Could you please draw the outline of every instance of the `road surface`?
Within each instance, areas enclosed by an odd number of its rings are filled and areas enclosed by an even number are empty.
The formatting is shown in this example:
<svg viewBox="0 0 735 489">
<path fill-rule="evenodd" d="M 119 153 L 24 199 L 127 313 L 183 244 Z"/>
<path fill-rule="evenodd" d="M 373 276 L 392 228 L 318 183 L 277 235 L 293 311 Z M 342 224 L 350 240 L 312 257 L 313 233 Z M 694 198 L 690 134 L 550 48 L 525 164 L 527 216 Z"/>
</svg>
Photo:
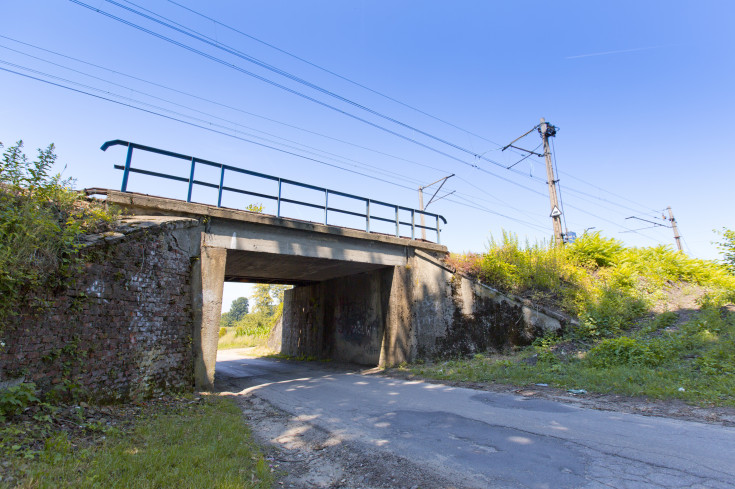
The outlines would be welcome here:
<svg viewBox="0 0 735 489">
<path fill-rule="evenodd" d="M 476 488 L 735 488 L 735 429 L 696 422 L 587 409 L 548 400 L 362 374 L 359 370 L 318 363 L 246 358 L 236 351 L 220 351 L 216 368 L 218 386 L 246 401 L 262 415 L 252 415 L 253 431 L 265 441 L 280 447 L 286 455 L 273 458 L 279 470 L 290 471 L 289 462 L 305 461 L 301 468 L 293 467 L 296 474 L 282 480 L 285 487 L 327 487 L 360 488 L 385 487 L 429 489 L 435 487 Z"/>
</svg>

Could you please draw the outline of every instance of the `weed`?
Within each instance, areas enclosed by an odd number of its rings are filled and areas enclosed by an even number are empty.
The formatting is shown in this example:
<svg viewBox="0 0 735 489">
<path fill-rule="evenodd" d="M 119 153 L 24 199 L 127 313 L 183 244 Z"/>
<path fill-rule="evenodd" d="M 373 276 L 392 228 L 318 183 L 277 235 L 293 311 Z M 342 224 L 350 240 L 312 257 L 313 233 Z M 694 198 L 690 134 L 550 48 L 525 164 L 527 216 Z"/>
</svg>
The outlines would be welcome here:
<svg viewBox="0 0 735 489">
<path fill-rule="evenodd" d="M 0 391 L 0 422 L 7 416 L 12 416 L 19 413 L 32 404 L 40 402 L 40 400 L 37 396 L 37 391 L 35 383 L 22 383 Z"/>
</svg>

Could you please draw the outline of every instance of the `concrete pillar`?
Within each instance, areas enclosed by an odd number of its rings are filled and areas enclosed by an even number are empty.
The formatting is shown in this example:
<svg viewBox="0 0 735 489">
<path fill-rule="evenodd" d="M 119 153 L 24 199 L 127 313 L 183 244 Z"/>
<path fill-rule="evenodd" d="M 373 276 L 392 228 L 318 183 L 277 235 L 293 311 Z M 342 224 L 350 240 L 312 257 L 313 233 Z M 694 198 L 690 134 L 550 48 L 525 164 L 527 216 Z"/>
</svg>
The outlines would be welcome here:
<svg viewBox="0 0 735 489">
<path fill-rule="evenodd" d="M 202 245 L 199 264 L 192 267 L 193 310 L 194 314 L 193 328 L 194 368 L 194 378 L 196 388 L 202 390 L 212 390 L 214 386 L 214 378 L 218 341 L 219 326 L 222 306 L 222 299 L 227 250 L 222 248 L 213 248 Z"/>
</svg>

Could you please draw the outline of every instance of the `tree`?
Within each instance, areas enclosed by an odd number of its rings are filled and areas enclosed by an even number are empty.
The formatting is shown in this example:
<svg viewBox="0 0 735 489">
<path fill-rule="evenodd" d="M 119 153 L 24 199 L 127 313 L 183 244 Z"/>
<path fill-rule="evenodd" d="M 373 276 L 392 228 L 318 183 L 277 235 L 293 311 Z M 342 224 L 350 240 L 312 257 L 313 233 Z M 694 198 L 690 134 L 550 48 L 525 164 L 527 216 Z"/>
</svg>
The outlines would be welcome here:
<svg viewBox="0 0 735 489">
<path fill-rule="evenodd" d="M 231 327 L 236 322 L 244 318 L 249 312 L 249 302 L 247 297 L 240 297 L 232 301 L 229 311 L 221 315 L 220 326 L 223 327 Z"/>
<path fill-rule="evenodd" d="M 232 321 L 237 321 L 246 315 L 249 311 L 249 302 L 248 298 L 244 297 L 240 297 L 232 301 L 229 312 L 234 320 Z"/>
<path fill-rule="evenodd" d="M 730 272 L 735 274 L 735 230 L 733 230 L 723 227 L 721 232 L 716 231 L 723 239 L 722 241 L 716 243 L 723 257 L 723 261 L 730 271 Z"/>
</svg>

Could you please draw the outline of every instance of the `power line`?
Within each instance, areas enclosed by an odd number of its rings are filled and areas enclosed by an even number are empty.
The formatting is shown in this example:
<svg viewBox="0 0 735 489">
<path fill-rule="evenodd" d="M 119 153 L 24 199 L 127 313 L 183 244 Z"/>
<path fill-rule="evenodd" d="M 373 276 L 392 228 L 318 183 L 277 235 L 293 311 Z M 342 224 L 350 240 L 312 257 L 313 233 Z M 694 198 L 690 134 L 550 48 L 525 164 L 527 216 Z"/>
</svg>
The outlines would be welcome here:
<svg viewBox="0 0 735 489">
<path fill-rule="evenodd" d="M 221 50 L 308 87 L 388 121 L 415 132 L 460 151 L 505 169 L 505 165 L 485 157 L 459 145 L 400 121 L 333 92 L 246 54 L 187 27 L 180 28 L 170 23 L 170 19 L 159 14 L 154 14 L 163 20 L 159 20 L 113 0 L 105 0 L 106 2 L 206 44 Z M 237 70 L 252 77 L 355 119 L 459 162 L 471 166 L 478 166 L 461 159 L 380 125 L 372 122 L 302 93 L 203 52 L 185 44 L 99 9 L 86 4 L 79 0 L 68 0 L 74 3 L 164 40 Z"/>
<path fill-rule="evenodd" d="M 258 118 L 284 126 L 348 145 L 405 162 L 433 169 L 440 172 L 445 170 L 421 163 L 389 153 L 324 134 L 248 111 L 187 92 L 154 82 L 140 78 L 135 76 L 86 61 L 15 39 L 0 34 L 0 37 L 32 48 L 100 69 L 141 82 L 190 97 L 209 103 Z M 28 56 L 33 57 L 32 55 L 4 46 L 0 45 L 0 47 Z M 50 61 L 40 58 L 36 58 L 50 63 Z M 67 69 L 71 68 L 61 66 Z"/>
<path fill-rule="evenodd" d="M 1 45 L 0 46 L 9 50 L 53 65 L 107 83 L 183 108 L 232 124 L 258 132 L 329 155 L 335 156 L 344 160 L 355 162 L 362 166 L 371 168 L 385 174 L 391 174 L 400 179 L 414 183 L 420 183 L 419 181 L 398 173 L 383 169 L 351 158 L 326 151 L 285 138 L 226 119 L 159 97 L 87 73 L 35 56 Z M 177 115 L 185 115 L 167 109 L 108 92 L 69 80 L 11 63 L 0 61 L 7 64 L 39 74 L 57 79 L 93 90 L 111 94 L 121 98 L 143 104 L 161 110 L 168 111 Z M 263 138 L 259 136 L 241 132 L 225 126 L 217 125 L 219 127 L 230 130 L 295 149 L 294 147 Z M 487 195 L 492 195 L 463 178 L 461 180 L 483 193 Z M 524 212 L 510 205 L 499 199 L 494 200 L 524 215 Z M 416 162 L 411 163 L 441 171 L 441 169 Z M 469 194 L 463 194 L 476 199 L 486 200 Z M 345 162 L 335 158 L 327 158 L 336 161 Z M 203 122 L 212 123 L 199 119 L 195 119 Z M 307 150 L 305 153 L 316 154 Z M 126 74 L 115 71 L 119 74 L 124 75 Z M 147 80 L 137 79 L 144 82 Z"/>
<path fill-rule="evenodd" d="M 104 1 L 200 41 L 246 60 L 309 87 L 389 121 L 417 132 L 430 138 L 471 155 L 478 159 L 486 161 L 524 176 L 526 175 L 506 167 L 502 164 L 478 154 L 470 150 L 390 117 L 298 77 L 228 46 L 185 26 L 175 23 L 183 28 L 177 27 L 166 22 L 174 22 L 166 17 L 159 14 L 153 14 L 166 21 L 159 20 L 123 5 L 113 0 Z M 222 62 L 229 66 L 271 84 L 360 121 L 459 162 L 472 167 L 481 168 L 476 165 L 467 162 L 411 138 L 322 102 L 300 92 L 290 89 L 270 80 L 225 62 Z M 108 13 L 85 4 L 77 0 L 69 0 L 75 3 L 165 40 L 207 57 L 214 60 L 218 59 L 154 32 Z M 530 188 L 483 170 L 488 173 L 510 183 L 534 192 Z M 540 181 L 544 180 L 536 177 L 528 177 Z M 585 193 L 574 189 L 570 189 L 579 193 Z M 622 206 L 614 202 L 607 201 L 612 204 Z M 138 5 L 128 1 L 132 5 Z M 601 199 L 587 194 L 591 197 Z"/>
<path fill-rule="evenodd" d="M 9 69 L 0 67 L 0 70 L 78 93 L 106 101 L 178 122 L 194 127 L 222 135 L 252 144 L 324 165 L 335 168 L 392 185 L 404 189 L 413 191 L 414 188 L 391 181 L 329 163 L 321 160 L 285 150 L 245 138 L 220 130 L 161 113 L 153 110 L 147 109 L 107 97 L 82 90 Z M 469 199 L 463 198 L 471 204 L 467 204 L 447 199 L 446 200 L 463 206 L 480 210 L 523 224 L 538 228 L 534 224 L 493 211 L 473 203 Z M 53 77 L 53 75 L 44 75 Z"/>
<path fill-rule="evenodd" d="M 5 68 L 0 67 L 0 70 L 38 81 L 61 88 L 110 102 L 130 108 L 178 122 L 194 127 L 233 138 L 252 144 L 304 159 L 359 175 L 405 189 L 413 191 L 413 188 L 357 171 L 348 169 L 313 158 L 254 141 L 212 128 L 147 109 L 92 93 L 47 80 Z"/>
<path fill-rule="evenodd" d="M 499 146 L 501 145 L 485 137 L 426 112 L 416 107 L 401 101 L 349 78 L 296 55 L 292 53 L 228 25 L 191 8 L 185 6 L 173 0 L 166 0 L 170 3 L 234 32 L 266 46 L 306 64 L 352 84 L 426 116 L 473 136 Z M 135 5 L 132 1 L 124 0 L 128 3 Z M 143 9 L 151 13 L 151 11 Z"/>
<path fill-rule="evenodd" d="M 627 209 L 635 212 L 639 212 L 647 207 L 630 199 L 610 191 L 571 174 L 566 172 L 560 172 L 565 175 L 565 176 L 581 182 L 592 187 L 597 190 L 601 191 L 634 204 L 640 208 L 636 209 L 624 206 L 600 197 L 585 193 L 581 191 L 567 187 L 568 190 L 587 195 L 598 200 L 601 200 Z M 660 212 L 656 211 L 646 210 L 644 213 L 648 214 Z"/>
<path fill-rule="evenodd" d="M 144 28 L 138 25 L 89 6 L 77 0 L 69 0 L 73 2 L 150 34 L 230 67 L 261 80 L 303 97 L 316 103 L 330 108 L 375 127 L 407 140 L 469 166 L 477 168 L 484 172 L 513 184 L 534 192 L 534 190 L 500 176 L 432 147 L 379 125 L 358 117 L 349 113 L 284 86 L 231 64 L 167 37 Z M 325 93 L 334 95 L 338 98 L 398 124 L 411 129 L 432 138 L 473 155 L 477 158 L 501 166 L 500 164 L 481 155 L 477 155 L 467 149 L 437 137 L 379 113 L 315 85 L 300 79 L 296 79 L 289 73 L 274 68 L 276 72 L 296 81 L 301 80 L 309 86 Z M 108 2 L 135 13 L 141 14 L 118 3 L 107 0 Z M 221 44 L 208 42 L 209 44 L 229 52 L 238 53 L 234 51 L 223 48 Z M 145 17 L 157 22 L 162 25 L 170 27 L 164 23 L 143 15 Z M 174 28 L 174 29 L 197 39 L 198 37 Z M 271 65 L 262 64 L 263 68 Z"/>
</svg>

